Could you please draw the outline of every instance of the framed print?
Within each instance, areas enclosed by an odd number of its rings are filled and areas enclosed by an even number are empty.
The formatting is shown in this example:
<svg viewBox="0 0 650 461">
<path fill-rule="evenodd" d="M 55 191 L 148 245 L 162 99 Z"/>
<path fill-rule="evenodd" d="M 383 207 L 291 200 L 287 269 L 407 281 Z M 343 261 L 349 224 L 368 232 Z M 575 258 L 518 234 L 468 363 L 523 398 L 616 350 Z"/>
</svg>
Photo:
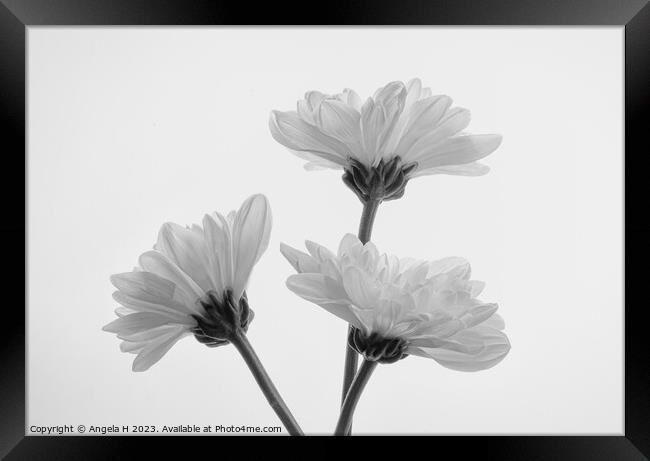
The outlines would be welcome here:
<svg viewBox="0 0 650 461">
<path fill-rule="evenodd" d="M 285 16 L 280 6 L 253 10 L 228 2 L 3 2 L 2 11 L 3 115 L 9 173 L 4 184 L 8 212 L 2 228 L 10 256 L 19 261 L 19 238 L 24 238 L 24 273 L 7 263 L 8 318 L 2 386 L 2 452 L 6 459 L 81 459 L 116 456 L 141 444 L 160 448 L 170 442 L 212 445 L 236 436 L 435 436 L 435 443 L 456 448 L 460 436 L 469 456 L 489 454 L 496 459 L 646 459 L 650 451 L 650 409 L 643 285 L 650 223 L 644 208 L 648 75 L 647 41 L 650 9 L 645 2 L 569 2 L 545 7 L 534 2 L 413 2 L 405 9 L 390 3 L 349 3 L 315 17 Z M 14 292 L 22 277 L 25 287 L 23 312 Z M 25 191 L 22 216 L 14 191 Z"/>
</svg>

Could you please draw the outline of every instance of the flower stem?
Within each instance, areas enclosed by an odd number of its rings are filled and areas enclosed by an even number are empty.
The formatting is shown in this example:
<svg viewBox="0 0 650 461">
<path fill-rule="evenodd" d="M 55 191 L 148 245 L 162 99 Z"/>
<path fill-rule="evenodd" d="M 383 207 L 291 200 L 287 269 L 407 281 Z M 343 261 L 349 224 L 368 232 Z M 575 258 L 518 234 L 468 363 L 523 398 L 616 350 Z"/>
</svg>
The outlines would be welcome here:
<svg viewBox="0 0 650 461">
<path fill-rule="evenodd" d="M 359 226 L 358 237 L 363 244 L 367 243 L 370 239 L 375 218 L 381 200 L 377 199 L 372 199 L 365 202 Z M 357 371 L 357 365 L 358 359 L 357 352 L 347 344 L 347 339 L 353 327 L 349 324 L 348 334 L 346 337 L 346 351 L 344 371 L 344 376 L 341 402 L 344 403 L 350 387 Z"/>
<path fill-rule="evenodd" d="M 356 406 L 363 391 L 372 373 L 379 362 L 374 361 L 364 360 L 357 374 L 354 379 L 343 404 L 338 422 L 335 431 L 335 435 L 341 436 L 350 434 L 353 416 Z"/>
<path fill-rule="evenodd" d="M 290 435 L 304 435 L 301 429 L 274 385 L 249 341 L 245 333 L 240 331 L 230 340 L 241 354 L 252 373 L 257 383 L 271 406 L 280 419 Z"/>
<path fill-rule="evenodd" d="M 359 240 L 364 244 L 370 241 L 373 226 L 375 217 L 381 200 L 377 199 L 371 199 L 364 203 L 364 205 L 359 227 L 358 236 Z"/>
</svg>

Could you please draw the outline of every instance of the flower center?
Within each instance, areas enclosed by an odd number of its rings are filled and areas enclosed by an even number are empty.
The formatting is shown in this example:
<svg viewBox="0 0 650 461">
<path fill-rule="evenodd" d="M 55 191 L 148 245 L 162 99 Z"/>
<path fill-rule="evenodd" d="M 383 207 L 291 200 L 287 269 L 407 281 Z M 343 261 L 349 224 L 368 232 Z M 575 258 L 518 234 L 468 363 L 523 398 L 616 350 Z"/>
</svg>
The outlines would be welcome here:
<svg viewBox="0 0 650 461">
<path fill-rule="evenodd" d="M 342 177 L 343 181 L 359 198 L 364 203 L 373 200 L 385 201 L 397 199 L 403 196 L 406 185 L 409 179 L 409 175 L 417 166 L 416 161 L 405 165 L 399 156 L 395 156 L 391 160 L 387 161 L 381 160 L 376 166 L 368 167 L 358 160 L 351 157 L 348 158 L 348 164 Z"/>
<path fill-rule="evenodd" d="M 198 325 L 192 331 L 198 341 L 210 347 L 215 347 L 227 344 L 240 329 L 245 333 L 254 316 L 254 312 L 249 307 L 245 291 L 238 302 L 235 301 L 231 290 L 227 290 L 220 294 L 214 291 L 208 292 L 204 298 L 199 301 L 205 312 L 204 316 L 192 315 Z"/>
<path fill-rule="evenodd" d="M 406 357 L 407 342 L 400 338 L 385 338 L 376 333 L 372 333 L 366 336 L 362 331 L 357 328 L 352 328 L 348 337 L 348 344 L 359 353 L 363 355 L 366 360 L 373 361 L 377 361 L 380 363 L 393 363 Z"/>
</svg>

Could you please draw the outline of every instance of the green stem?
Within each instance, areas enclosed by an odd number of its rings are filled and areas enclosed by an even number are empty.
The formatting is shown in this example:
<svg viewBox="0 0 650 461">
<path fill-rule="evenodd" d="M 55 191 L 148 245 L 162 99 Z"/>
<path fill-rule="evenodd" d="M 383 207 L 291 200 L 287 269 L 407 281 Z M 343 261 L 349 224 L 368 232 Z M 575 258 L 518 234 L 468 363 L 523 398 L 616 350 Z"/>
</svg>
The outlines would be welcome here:
<svg viewBox="0 0 650 461">
<path fill-rule="evenodd" d="M 364 360 L 358 372 L 353 381 L 349 391 L 342 406 L 340 416 L 335 431 L 335 435 L 341 436 L 350 434 L 353 416 L 356 406 L 363 391 L 372 373 L 379 362 Z"/>
<path fill-rule="evenodd" d="M 245 333 L 240 331 L 234 337 L 231 341 L 240 353 L 251 371 L 257 383 L 271 406 L 280 419 L 290 435 L 304 435 L 301 429 L 274 385 L 249 341 Z"/>
<path fill-rule="evenodd" d="M 370 239 L 375 218 L 381 200 L 368 200 L 364 204 L 358 232 L 358 238 L 363 244 L 367 243 Z M 358 356 L 356 351 L 347 344 L 347 339 L 353 326 L 349 325 L 348 333 L 346 336 L 346 350 L 344 370 L 344 374 L 341 403 L 344 403 L 349 389 L 357 371 Z"/>
</svg>

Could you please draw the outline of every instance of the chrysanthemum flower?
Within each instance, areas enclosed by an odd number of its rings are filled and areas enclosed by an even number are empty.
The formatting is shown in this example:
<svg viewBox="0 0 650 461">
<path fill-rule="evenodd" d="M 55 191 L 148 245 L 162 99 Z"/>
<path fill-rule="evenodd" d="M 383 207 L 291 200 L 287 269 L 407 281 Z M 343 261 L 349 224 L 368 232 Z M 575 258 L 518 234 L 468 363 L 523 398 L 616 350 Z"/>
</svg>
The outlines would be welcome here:
<svg viewBox="0 0 650 461">
<path fill-rule="evenodd" d="M 462 258 L 452 257 L 432 262 L 403 259 L 379 253 L 373 243 L 362 244 L 352 233 L 342 239 L 337 255 L 314 242 L 306 242 L 307 254 L 283 244 L 280 250 L 298 273 L 287 278 L 287 286 L 299 296 L 320 306 L 353 326 L 348 343 L 367 360 L 388 363 L 396 361 L 410 354 L 433 359 L 445 367 L 462 371 L 475 371 L 490 368 L 502 360 L 511 348 L 508 339 L 502 330 L 506 327 L 501 317 L 496 313 L 497 305 L 483 302 L 477 299 L 484 286 L 482 282 L 470 280 L 470 264 Z"/>
<path fill-rule="evenodd" d="M 501 136 L 494 134 L 470 135 L 461 133 L 470 122 L 470 112 L 465 108 L 451 107 L 452 99 L 444 95 L 432 95 L 430 88 L 423 88 L 419 78 L 405 83 L 397 81 L 380 88 L 364 102 L 353 90 L 345 89 L 341 94 L 327 95 L 317 91 L 306 92 L 304 99 L 297 102 L 297 111 L 273 111 L 270 118 L 271 133 L 277 141 L 308 161 L 306 169 L 331 168 L 344 170 L 344 182 L 364 201 L 371 199 L 391 200 L 402 196 L 408 178 L 430 174 L 481 175 L 489 171 L 488 167 L 476 162 L 494 151 L 501 143 Z"/>
<path fill-rule="evenodd" d="M 245 290 L 252 269 L 268 246 L 271 227 L 271 212 L 267 199 L 262 195 L 254 195 L 246 200 L 238 211 L 224 216 L 216 212 L 204 216 L 203 225 L 182 226 L 167 222 L 161 227 L 154 249 L 143 253 L 139 259 L 139 265 L 134 271 L 113 275 L 111 280 L 116 289 L 112 297 L 122 306 L 115 311 L 119 318 L 104 327 L 105 331 L 115 333 L 123 341 L 120 346 L 122 351 L 138 354 L 133 363 L 133 371 L 144 371 L 160 360 L 179 339 L 192 334 L 201 342 L 211 346 L 227 345 L 233 328 L 246 330 L 254 315 L 248 306 Z"/>
</svg>

